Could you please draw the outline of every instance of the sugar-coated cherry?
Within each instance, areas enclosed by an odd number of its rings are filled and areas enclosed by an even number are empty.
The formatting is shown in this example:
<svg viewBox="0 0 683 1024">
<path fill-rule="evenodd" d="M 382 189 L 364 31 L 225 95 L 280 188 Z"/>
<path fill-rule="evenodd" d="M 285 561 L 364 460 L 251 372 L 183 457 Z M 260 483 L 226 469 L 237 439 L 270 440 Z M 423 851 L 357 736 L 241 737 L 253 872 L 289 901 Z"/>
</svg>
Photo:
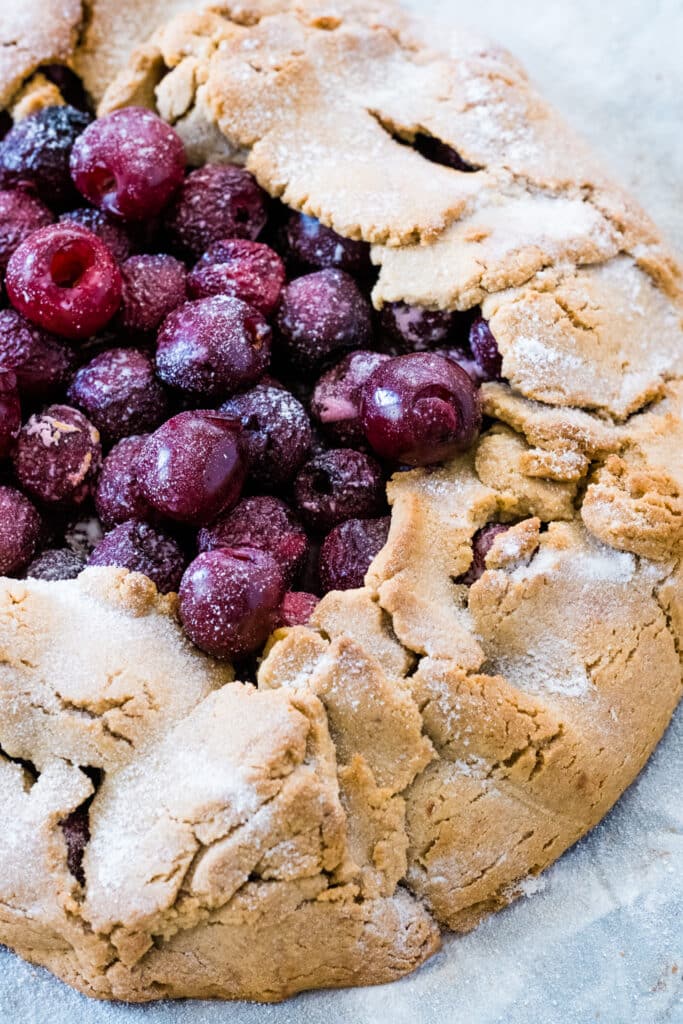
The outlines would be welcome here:
<svg viewBox="0 0 683 1024">
<path fill-rule="evenodd" d="M 509 530 L 510 526 L 498 523 L 490 523 L 476 532 L 472 541 L 472 561 L 466 573 L 457 579 L 457 583 L 468 585 L 474 584 L 486 572 L 486 559 L 497 537 Z"/>
<path fill-rule="evenodd" d="M 22 493 L 11 487 L 0 485 L 0 576 L 12 574 L 24 567 L 32 557 L 38 542 L 41 526 L 40 516 L 34 506 Z"/>
<path fill-rule="evenodd" d="M 64 222 L 45 227 L 29 236 L 15 251 L 9 261 L 6 279 L 7 292 L 13 306 L 32 322 L 56 334 L 72 339 L 85 338 L 97 332 L 113 317 L 121 302 L 121 275 L 112 255 L 102 241 L 90 231 L 75 224 Z"/>
<path fill-rule="evenodd" d="M 261 550 L 250 548 L 220 548 L 200 554 L 185 571 L 179 593 L 179 615 L 186 633 L 198 647 L 217 658 L 235 658 L 251 653 L 261 647 L 277 623 L 279 609 L 285 594 L 284 577 L 274 558 Z"/>
<path fill-rule="evenodd" d="M 99 476 L 95 496 L 95 506 L 99 517 L 104 526 L 109 528 L 132 519 L 152 521 L 159 515 L 143 497 L 137 481 L 136 466 L 137 460 L 148 438 L 148 434 L 125 437 L 114 446 L 104 460 Z"/>
<path fill-rule="evenodd" d="M 5 370 L 0 367 L 0 459 L 4 459 L 12 452 L 21 427 L 21 406 L 16 375 L 10 370 Z"/>
<path fill-rule="evenodd" d="M 242 425 L 242 437 L 251 479 L 263 487 L 276 488 L 292 479 L 310 452 L 312 437 L 309 417 L 302 404 L 289 391 L 263 383 L 250 390 L 234 396 L 221 406 L 221 410 L 239 419 Z"/>
<path fill-rule="evenodd" d="M 26 577 L 51 582 L 76 578 L 85 567 L 85 559 L 67 547 L 56 549 L 46 549 L 31 562 L 26 570 Z"/>
<path fill-rule="evenodd" d="M 241 429 L 238 420 L 218 412 L 200 410 L 180 413 L 164 423 L 146 442 L 137 459 L 137 478 L 143 497 L 162 514 L 174 520 L 202 525 L 209 523 L 238 502 L 245 476 L 245 467 L 240 438 Z"/>
<path fill-rule="evenodd" d="M 257 239 L 267 220 L 268 198 L 250 173 L 239 167 L 227 164 L 208 164 L 188 174 L 176 200 L 167 213 L 166 224 L 170 238 L 178 249 L 199 258 L 213 243 L 232 238 Z"/>
<path fill-rule="evenodd" d="M 37 193 L 42 200 L 55 207 L 61 208 L 75 199 L 77 195 L 69 171 L 69 160 L 73 145 L 92 119 L 88 114 L 67 105 L 47 107 L 19 121 L 4 138 L 0 147 L 0 183 L 3 188 L 16 186 L 29 187 Z"/>
<path fill-rule="evenodd" d="M 120 264 L 127 259 L 133 251 L 133 242 L 125 227 L 102 211 L 89 207 L 79 207 L 61 214 L 60 221 L 74 223 L 90 231 L 98 237 L 107 247 L 116 261 Z"/>
<path fill-rule="evenodd" d="M 73 181 L 80 192 L 95 206 L 113 216 L 125 220 L 148 220 L 158 215 L 168 203 L 183 181 L 186 160 L 183 143 L 175 130 L 150 111 L 139 107 L 126 107 L 96 120 L 80 135 L 72 150 L 70 164 Z"/>
<path fill-rule="evenodd" d="M 341 236 L 315 218 L 296 212 L 290 215 L 285 228 L 285 240 L 293 261 L 300 269 L 311 271 L 326 269 L 338 269 L 359 277 L 366 277 L 372 272 L 369 243 L 349 239 Z"/>
<path fill-rule="evenodd" d="M 53 222 L 53 215 L 43 203 L 35 196 L 19 189 L 0 190 L 0 273 L 4 273 L 10 257 L 17 247 L 33 232 Z"/>
<path fill-rule="evenodd" d="M 482 380 L 493 381 L 502 379 L 502 357 L 495 338 L 490 328 L 489 322 L 479 316 L 472 324 L 469 337 L 470 347 L 476 363 Z"/>
<path fill-rule="evenodd" d="M 364 430 L 370 445 L 382 457 L 415 466 L 439 462 L 467 449 L 473 444 L 480 430 L 482 414 L 479 393 L 469 375 L 451 360 L 433 353 L 413 353 L 392 359 L 378 367 L 364 385 L 361 410 Z"/>
<path fill-rule="evenodd" d="M 78 371 L 68 391 L 69 401 L 83 410 L 107 441 L 116 441 L 123 437 L 152 430 L 161 423 L 167 414 L 168 404 L 165 391 L 155 375 L 153 360 L 146 352 L 130 348 L 112 348 L 101 353 Z"/>
<path fill-rule="evenodd" d="M 267 245 L 247 239 L 236 238 L 219 241 L 211 245 L 194 267 L 187 280 L 190 296 L 197 299 L 219 294 L 229 295 L 240 299 L 258 310 L 265 316 L 269 316 L 277 306 L 286 277 L 284 264 L 278 254 Z"/>
<path fill-rule="evenodd" d="M 178 590 L 186 563 L 182 550 L 173 538 L 146 523 L 134 519 L 119 525 L 106 535 L 93 551 L 88 561 L 88 566 L 115 566 L 146 575 L 154 582 L 159 592 L 163 594 Z"/>
<path fill-rule="evenodd" d="M 288 591 L 283 600 L 277 616 L 276 628 L 289 628 L 297 626 L 303 626 L 308 624 L 319 602 L 319 598 L 313 594 L 297 591 Z"/>
<path fill-rule="evenodd" d="M 373 560 L 385 545 L 388 537 L 390 522 L 389 516 L 376 519 L 349 519 L 335 527 L 324 540 L 320 553 L 320 578 L 323 591 L 358 589 L 363 586 L 365 576 Z"/>
<path fill-rule="evenodd" d="M 51 405 L 44 412 L 32 415 L 21 429 L 13 456 L 15 474 L 22 488 L 31 496 L 46 504 L 75 505 L 82 503 L 91 493 L 101 464 L 101 449 L 99 432 L 78 410 L 64 405 Z"/>
<path fill-rule="evenodd" d="M 348 518 L 373 516 L 384 507 L 384 489 L 382 472 L 378 463 L 368 455 L 351 449 L 333 449 L 315 456 L 306 463 L 296 478 L 294 490 L 297 509 L 306 525 L 319 532 L 325 532 Z"/>
<path fill-rule="evenodd" d="M 121 264 L 122 286 L 121 324 L 125 329 L 134 332 L 148 332 L 156 330 L 168 315 L 187 300 L 187 272 L 182 262 L 167 254 L 142 254 L 130 257 Z"/>
<path fill-rule="evenodd" d="M 391 358 L 385 354 L 361 349 L 347 355 L 334 367 L 325 373 L 318 381 L 311 400 L 311 412 L 327 433 L 340 445 L 353 447 L 363 444 L 365 440 L 360 414 L 362 388 L 369 377 L 380 364 Z"/>
<path fill-rule="evenodd" d="M 168 385 L 201 396 L 220 398 L 256 383 L 268 366 L 271 346 L 271 329 L 262 314 L 238 299 L 223 295 L 217 295 L 209 298 L 186 303 L 166 317 L 158 336 L 156 361 L 158 377 Z"/>
<path fill-rule="evenodd" d="M 15 371 L 20 394 L 31 400 L 42 400 L 51 397 L 65 386 L 75 367 L 76 357 L 74 351 L 62 340 L 33 324 L 14 309 L 0 310 L 0 368 Z"/>
<path fill-rule="evenodd" d="M 368 348 L 372 341 L 372 310 L 369 302 L 351 276 L 339 270 L 324 270 L 295 279 L 284 289 L 277 315 L 277 325 L 284 353 L 298 369 L 306 371 L 313 370 L 335 354 L 350 348 Z"/>
<path fill-rule="evenodd" d="M 428 309 L 418 306 L 411 306 L 401 302 L 385 304 L 381 316 L 382 326 L 397 343 L 404 352 L 431 350 L 436 346 L 444 345 L 457 330 L 459 313 Z"/>
<path fill-rule="evenodd" d="M 232 511 L 220 517 L 210 526 L 201 530 L 198 536 L 198 547 L 200 552 L 223 547 L 250 547 L 265 551 L 272 555 L 280 567 L 287 581 L 291 581 L 302 567 L 309 551 L 309 541 L 299 522 L 284 502 L 272 496 L 256 496 L 243 499 Z"/>
</svg>

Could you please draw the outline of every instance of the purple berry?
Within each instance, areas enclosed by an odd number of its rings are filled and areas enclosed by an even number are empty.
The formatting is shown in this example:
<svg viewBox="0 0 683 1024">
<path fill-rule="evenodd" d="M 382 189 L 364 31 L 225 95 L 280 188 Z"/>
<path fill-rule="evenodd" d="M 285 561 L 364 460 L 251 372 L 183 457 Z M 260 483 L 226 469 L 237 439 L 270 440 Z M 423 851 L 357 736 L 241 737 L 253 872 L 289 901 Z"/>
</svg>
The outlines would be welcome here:
<svg viewBox="0 0 683 1024">
<path fill-rule="evenodd" d="M 297 508 L 306 524 L 319 532 L 327 531 L 344 520 L 354 517 L 368 517 L 380 512 L 384 504 L 384 486 L 381 468 L 375 460 L 360 452 L 349 449 L 334 449 L 315 456 L 306 463 L 296 478 L 294 489 Z"/>
<path fill-rule="evenodd" d="M 0 181 L 3 187 L 21 186 L 33 189 L 41 198 L 52 206 L 61 207 L 74 200 L 76 193 L 69 172 L 69 160 L 74 143 L 91 121 L 90 116 L 69 106 L 55 106 L 45 108 L 15 124 L 0 144 Z"/>
<path fill-rule="evenodd" d="M 219 294 L 234 296 L 252 306 L 265 316 L 269 316 L 277 306 L 286 277 L 284 265 L 276 252 L 267 245 L 246 239 L 229 239 L 212 244 L 187 277 L 190 297 L 197 299 Z"/>
<path fill-rule="evenodd" d="M 118 526 L 105 536 L 92 553 L 88 561 L 88 566 L 115 566 L 146 575 L 154 582 L 159 592 L 163 594 L 178 590 L 186 563 L 183 553 L 175 540 L 146 523 L 132 520 Z"/>
<path fill-rule="evenodd" d="M 121 298 L 121 274 L 110 252 L 97 236 L 77 225 L 64 222 L 47 226 L 29 236 L 13 253 L 7 268 L 6 287 L 12 305 L 32 322 L 56 334 L 72 339 L 86 338 L 100 330 L 112 317 L 118 308 Z"/>
<path fill-rule="evenodd" d="M 481 405 L 478 391 L 468 374 L 451 360 L 432 353 L 414 353 L 392 359 L 378 367 L 363 387 L 362 417 L 365 434 L 372 448 L 382 457 L 415 466 L 431 464 L 444 460 L 470 447 L 478 435 L 481 424 Z"/>
<path fill-rule="evenodd" d="M 226 164 L 208 164 L 190 173 L 186 178 L 175 202 L 167 214 L 166 222 L 169 235 L 177 248 L 198 258 L 214 243 L 233 238 L 256 239 L 265 225 L 267 218 L 267 196 L 250 173 L 239 167 Z"/>
<path fill-rule="evenodd" d="M 100 210 L 87 207 L 80 207 L 64 213 L 60 217 L 60 222 L 67 222 L 76 224 L 88 230 L 98 237 L 108 248 L 116 262 L 120 264 L 130 256 L 133 250 L 133 243 L 125 228 Z"/>
<path fill-rule="evenodd" d="M 270 359 L 271 329 L 262 315 L 239 299 L 219 295 L 209 298 L 186 303 L 167 317 L 158 336 L 157 355 L 157 374 L 166 384 L 197 395 L 218 398 L 256 383 L 267 367 Z"/>
<path fill-rule="evenodd" d="M 417 306 L 410 306 L 402 302 L 386 304 L 382 310 L 381 319 L 382 327 L 398 342 L 401 349 L 406 352 L 429 350 L 437 346 L 445 344 L 457 328 L 458 318 L 462 315 L 455 312 L 435 311 Z"/>
<path fill-rule="evenodd" d="M 21 407 L 16 376 L 12 371 L 0 369 L 0 460 L 8 457 L 13 449 L 21 427 Z"/>
<path fill-rule="evenodd" d="M 365 576 L 373 560 L 385 545 L 388 537 L 390 522 L 389 516 L 377 519 L 349 519 L 335 527 L 324 540 L 320 554 L 320 578 L 323 591 L 358 589 L 363 586 Z"/>
<path fill-rule="evenodd" d="M 366 350 L 360 350 L 351 353 L 321 377 L 316 386 L 311 403 L 311 410 L 314 416 L 322 425 L 327 433 L 339 444 L 346 446 L 361 446 L 365 440 L 360 414 L 362 388 L 369 377 L 379 365 L 389 359 L 387 355 Z"/>
<path fill-rule="evenodd" d="M 319 602 L 319 597 L 305 592 L 290 591 L 286 593 L 278 613 L 276 628 L 288 628 L 307 625 Z"/>
<path fill-rule="evenodd" d="M 78 189 L 94 206 L 115 217 L 125 220 L 148 220 L 158 215 L 182 184 L 185 166 L 185 150 L 177 133 L 152 112 L 141 107 L 128 107 L 116 111 L 97 120 L 86 129 L 74 145 L 70 160 L 71 174 Z"/>
<path fill-rule="evenodd" d="M 38 513 L 29 500 L 16 489 L 0 485 L 0 576 L 14 574 L 31 560 L 37 544 L 40 534 L 41 522 Z"/>
<path fill-rule="evenodd" d="M 291 511 L 285 503 L 274 497 L 264 496 L 243 499 L 230 513 L 221 517 L 209 527 L 199 531 L 198 546 L 200 552 L 226 547 L 234 548 L 247 547 L 265 551 L 273 557 L 280 567 L 286 580 L 290 581 L 298 573 L 307 557 L 309 548 L 308 538 Z"/>
<path fill-rule="evenodd" d="M 13 370 L 16 375 L 20 394 L 31 400 L 44 400 L 63 388 L 72 373 L 76 359 L 74 351 L 61 339 L 34 325 L 14 309 L 0 310 L 0 367 L 7 370 Z"/>
<path fill-rule="evenodd" d="M 137 460 L 137 476 L 142 495 L 153 507 L 171 519 L 201 525 L 205 525 L 236 504 L 240 496 L 245 474 L 245 466 L 241 448 L 240 425 L 234 418 L 214 411 L 188 411 L 176 415 L 161 426 L 146 442 Z"/>
<path fill-rule="evenodd" d="M 17 189 L 0 191 L 0 273 L 4 273 L 10 258 L 15 249 L 33 232 L 53 222 L 53 215 L 39 199 L 29 193 Z"/>
<path fill-rule="evenodd" d="M 99 476 L 95 498 L 96 510 L 104 526 L 110 528 L 132 519 L 152 522 L 158 515 L 143 497 L 137 482 L 136 467 L 137 460 L 148 438 L 148 435 L 125 437 L 115 445 L 104 460 Z"/>
<path fill-rule="evenodd" d="M 472 561 L 467 572 L 457 579 L 455 582 L 470 586 L 480 579 L 486 570 L 486 558 L 490 551 L 496 538 L 509 530 L 510 526 L 497 523 L 492 523 L 485 526 L 475 533 L 472 543 Z"/>
<path fill-rule="evenodd" d="M 487 321 L 480 317 L 472 323 L 469 337 L 470 347 L 479 370 L 482 379 L 488 381 L 502 380 L 502 357 L 495 338 Z"/>
<path fill-rule="evenodd" d="M 342 236 L 316 219 L 300 213 L 292 213 L 286 225 L 285 238 L 289 251 L 296 265 L 302 269 L 309 271 L 325 269 L 337 269 L 359 277 L 368 277 L 372 270 L 369 244 L 362 241 L 355 241 Z"/>
<path fill-rule="evenodd" d="M 335 354 L 350 348 L 369 348 L 372 342 L 372 311 L 369 303 L 354 280 L 347 274 L 338 270 L 324 270 L 294 280 L 284 290 L 277 316 L 277 325 L 285 353 L 298 369 L 308 371 L 314 369 Z"/>
<path fill-rule="evenodd" d="M 122 301 L 120 320 L 124 329 L 134 332 L 148 332 L 156 330 L 167 316 L 187 300 L 187 273 L 183 263 L 171 256 L 163 254 L 153 255 L 142 254 L 130 257 L 121 265 L 122 285 Z"/>
<path fill-rule="evenodd" d="M 195 644 L 208 653 L 220 658 L 242 657 L 260 648 L 277 623 L 277 615 L 285 593 L 285 583 L 280 569 L 271 555 L 257 549 L 247 548 L 222 548 L 200 554 L 185 572 L 180 588 L 179 614 L 185 631 Z"/>
<path fill-rule="evenodd" d="M 167 399 L 164 389 L 155 376 L 153 360 L 145 353 L 135 349 L 113 348 L 101 353 L 78 371 L 68 391 L 69 401 L 83 410 L 108 441 L 116 441 L 123 437 L 153 429 L 163 420 L 167 413 Z"/>
<path fill-rule="evenodd" d="M 32 561 L 26 570 L 26 577 L 51 582 L 76 578 L 86 565 L 83 558 L 69 548 L 61 548 L 59 549 L 49 549 L 44 551 Z"/>
<path fill-rule="evenodd" d="M 251 390 L 233 397 L 221 406 L 221 410 L 241 421 L 243 443 L 251 478 L 262 486 L 277 488 L 292 479 L 308 455 L 311 445 L 311 429 L 309 417 L 301 403 L 291 394 L 281 388 L 260 384 Z"/>
<path fill-rule="evenodd" d="M 52 405 L 42 413 L 33 415 L 21 429 L 13 457 L 15 473 L 21 487 L 33 497 L 46 504 L 67 505 L 79 505 L 90 496 L 101 464 L 101 448 L 98 430 L 77 410 L 65 405 Z"/>
</svg>

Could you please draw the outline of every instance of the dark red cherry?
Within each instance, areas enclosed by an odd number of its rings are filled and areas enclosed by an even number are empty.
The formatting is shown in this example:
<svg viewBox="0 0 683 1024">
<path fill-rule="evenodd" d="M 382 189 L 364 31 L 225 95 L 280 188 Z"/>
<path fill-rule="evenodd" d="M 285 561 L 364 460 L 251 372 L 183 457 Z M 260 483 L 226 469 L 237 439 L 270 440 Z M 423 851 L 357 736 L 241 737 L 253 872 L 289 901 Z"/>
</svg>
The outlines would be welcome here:
<svg viewBox="0 0 683 1024">
<path fill-rule="evenodd" d="M 103 211 L 87 207 L 80 207 L 64 213 L 59 218 L 61 222 L 68 222 L 76 224 L 90 231 L 98 237 L 107 247 L 116 261 L 120 264 L 130 256 L 133 250 L 133 242 L 125 227 L 111 218 Z"/>
<path fill-rule="evenodd" d="M 9 260 L 13 252 L 30 234 L 53 221 L 53 215 L 36 196 L 19 189 L 0 191 L 0 273 L 4 274 Z"/>
<path fill-rule="evenodd" d="M 7 268 L 6 287 L 12 305 L 32 322 L 56 334 L 72 339 L 86 338 L 100 330 L 112 317 L 118 308 L 121 298 L 121 278 L 119 270 L 110 252 L 99 238 L 84 228 L 65 222 L 47 226 L 29 236 L 13 253 Z"/>
<path fill-rule="evenodd" d="M 440 462 L 470 447 L 478 435 L 481 424 L 481 405 L 478 391 L 468 374 L 451 360 L 433 353 L 414 353 L 395 358 L 378 367 L 363 386 L 362 419 L 366 436 L 373 449 L 382 457 L 415 466 Z"/>
<path fill-rule="evenodd" d="M 256 383 L 267 367 L 270 359 L 271 330 L 266 320 L 260 313 L 240 300 L 229 296 L 219 295 L 186 303 L 166 317 L 158 336 L 156 362 L 158 375 L 164 383 L 184 391 L 211 398 L 220 398 Z"/>
<path fill-rule="evenodd" d="M 76 356 L 73 350 L 62 340 L 33 324 L 14 309 L 0 310 L 0 368 L 15 371 L 21 395 L 31 400 L 43 400 L 51 397 L 65 386 L 75 366 Z"/>
<path fill-rule="evenodd" d="M 389 516 L 376 519 L 349 519 L 335 527 L 324 540 L 320 553 L 320 580 L 323 591 L 358 589 L 363 586 L 365 576 L 373 560 L 385 545 L 388 537 L 390 522 Z"/>
<path fill-rule="evenodd" d="M 360 414 L 361 397 L 363 385 L 378 366 L 389 359 L 388 355 L 367 350 L 360 350 L 349 354 L 339 363 L 323 375 L 316 385 L 311 402 L 311 412 L 324 428 L 326 434 L 330 436 L 339 444 L 352 447 L 362 445 L 365 440 Z"/>
<path fill-rule="evenodd" d="M 141 573 L 152 579 L 160 593 L 165 594 L 178 589 L 186 564 L 185 556 L 176 541 L 147 523 L 132 520 L 119 525 L 104 537 L 92 552 L 88 561 L 88 566 L 113 566 L 127 569 L 132 572 Z"/>
<path fill-rule="evenodd" d="M 188 174 L 176 200 L 167 213 L 166 224 L 170 238 L 177 248 L 198 258 L 214 243 L 233 238 L 256 239 L 266 223 L 268 197 L 249 172 L 237 166 L 226 164 L 208 164 Z"/>
<path fill-rule="evenodd" d="M 230 295 L 242 300 L 261 312 L 265 316 L 269 316 L 277 305 L 286 279 L 284 264 L 276 252 L 267 245 L 247 239 L 238 238 L 219 241 L 210 246 L 187 277 L 190 296 L 197 299 L 219 294 Z"/>
<path fill-rule="evenodd" d="M 85 567 L 85 561 L 80 555 L 68 548 L 46 549 L 32 561 L 26 570 L 26 577 L 51 582 L 76 578 Z"/>
<path fill-rule="evenodd" d="M 297 509 L 305 523 L 318 532 L 324 532 L 348 518 L 372 516 L 382 510 L 384 503 L 384 484 L 381 468 L 372 457 L 351 449 L 333 449 L 315 456 L 306 463 L 296 478 L 294 490 Z"/>
<path fill-rule="evenodd" d="M 122 299 L 120 322 L 124 329 L 133 332 L 148 332 L 156 330 L 167 316 L 187 300 L 187 274 L 184 264 L 170 255 L 162 254 L 142 254 L 132 256 L 121 264 L 122 286 Z"/>
<path fill-rule="evenodd" d="M 129 436 L 118 442 L 104 459 L 98 480 L 95 501 L 96 510 L 104 526 L 109 528 L 132 519 L 147 521 L 154 521 L 158 514 L 143 497 L 137 481 L 136 468 L 137 459 L 145 445 L 149 435 Z"/>
<path fill-rule="evenodd" d="M 460 313 L 454 312 L 436 311 L 417 306 L 412 306 L 399 302 L 385 305 L 381 314 L 381 325 L 399 345 L 404 352 L 430 350 L 437 346 L 444 345 L 457 330 Z"/>
<path fill-rule="evenodd" d="M 289 591 L 285 595 L 277 616 L 276 628 L 288 628 L 307 625 L 319 602 L 319 598 L 315 595 L 304 592 Z"/>
<path fill-rule="evenodd" d="M 21 486 L 29 495 L 46 504 L 67 505 L 80 505 L 91 493 L 101 464 L 101 451 L 99 431 L 77 410 L 65 405 L 53 405 L 41 413 L 33 415 L 21 429 L 13 456 L 15 474 Z"/>
<path fill-rule="evenodd" d="M 13 574 L 25 566 L 32 557 L 39 539 L 41 524 L 40 517 L 34 506 L 23 494 L 11 487 L 0 485 L 0 576 Z"/>
<path fill-rule="evenodd" d="M 53 106 L 44 108 L 18 122 L 3 139 L 0 148 L 0 182 L 4 188 L 18 186 L 29 187 L 53 207 L 63 208 L 67 203 L 72 203 L 77 196 L 69 171 L 69 159 L 75 141 L 92 120 L 89 115 L 70 106 Z"/>
<path fill-rule="evenodd" d="M 241 447 L 239 421 L 218 412 L 201 410 L 180 413 L 163 424 L 146 442 L 137 460 L 136 471 L 142 496 L 162 514 L 174 520 L 202 525 L 210 522 L 238 502 L 245 475 L 245 467 Z"/>
<path fill-rule="evenodd" d="M 12 452 L 21 427 L 21 408 L 16 375 L 10 370 L 0 369 L 0 459 L 4 459 Z"/>
<path fill-rule="evenodd" d="M 472 561 L 468 571 L 455 581 L 469 586 L 479 580 L 486 570 L 486 558 L 490 551 L 496 538 L 509 530 L 510 526 L 497 523 L 492 523 L 486 525 L 475 533 L 472 543 Z"/>
<path fill-rule="evenodd" d="M 272 555 L 280 567 L 286 579 L 290 582 L 302 567 L 309 551 L 309 541 L 299 522 L 285 503 L 275 497 L 263 496 L 245 498 L 230 512 L 220 517 L 210 527 L 200 530 L 198 537 L 198 547 L 200 552 L 223 547 L 250 547 L 265 551 Z"/>
<path fill-rule="evenodd" d="M 306 371 L 313 370 L 334 355 L 350 348 L 369 348 L 372 341 L 372 312 L 370 304 L 352 277 L 340 270 L 325 270 L 293 280 L 284 290 L 277 316 L 277 324 L 283 352 L 298 369 Z"/>
<path fill-rule="evenodd" d="M 176 132 L 151 111 L 140 107 L 128 107 L 113 112 L 93 122 L 76 141 L 71 154 L 70 167 L 73 180 L 79 191 L 95 206 L 112 216 L 126 220 L 149 220 L 158 215 L 182 184 L 185 166 L 185 153 L 183 144 Z"/>
<path fill-rule="evenodd" d="M 152 430 L 161 423 L 167 414 L 168 404 L 165 390 L 155 376 L 153 360 L 145 352 L 130 348 L 113 348 L 101 353 L 78 371 L 68 391 L 69 401 L 83 410 L 108 442 L 117 441 L 123 437 Z"/>
<path fill-rule="evenodd" d="M 291 213 L 285 229 L 285 240 L 294 263 L 301 269 L 312 271 L 324 269 L 338 269 L 359 277 L 368 277 L 372 271 L 369 243 L 356 241 L 343 237 L 316 219 L 301 213 Z"/>
<path fill-rule="evenodd" d="M 286 592 L 282 572 L 272 556 L 260 550 L 251 548 L 221 548 L 201 554 L 186 570 L 179 592 L 179 613 L 185 631 L 196 645 L 211 655 L 221 658 L 236 658 L 253 652 L 261 647 L 277 623 L 279 610 Z"/>
<path fill-rule="evenodd" d="M 469 337 L 470 347 L 482 379 L 488 381 L 502 380 L 502 357 L 495 338 L 487 321 L 480 317 L 472 323 Z"/>
<path fill-rule="evenodd" d="M 299 469 L 308 455 L 311 447 L 311 429 L 309 417 L 302 404 L 290 393 L 283 388 L 260 384 L 251 390 L 234 396 L 221 406 L 221 411 L 238 418 L 242 425 L 243 444 L 249 467 L 249 474 L 252 480 L 265 487 L 276 488 L 291 480 Z"/>
</svg>

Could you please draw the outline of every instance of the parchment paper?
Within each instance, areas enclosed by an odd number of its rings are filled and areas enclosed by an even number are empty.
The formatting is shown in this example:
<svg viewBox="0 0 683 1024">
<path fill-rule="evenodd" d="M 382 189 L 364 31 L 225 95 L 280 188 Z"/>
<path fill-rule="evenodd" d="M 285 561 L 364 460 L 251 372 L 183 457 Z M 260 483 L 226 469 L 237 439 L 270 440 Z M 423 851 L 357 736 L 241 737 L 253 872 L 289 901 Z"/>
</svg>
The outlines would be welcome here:
<svg viewBox="0 0 683 1024">
<path fill-rule="evenodd" d="M 443 951 L 421 971 L 403 982 L 380 988 L 308 994 L 277 1007 L 192 1002 L 134 1007 L 89 1002 L 41 971 L 0 950 L 0 1021 L 4 1024 L 375 1024 L 589 1024 L 655 1024 L 683 1021 L 683 707 L 646 770 L 605 821 L 528 889 L 528 896 L 466 937 L 446 939 Z M 515 0 L 412 0 L 409 6 L 447 23 L 461 22 L 499 40 L 518 55 L 545 92 L 603 156 L 607 164 L 633 190 L 676 245 L 683 252 L 683 0 Z"/>
</svg>

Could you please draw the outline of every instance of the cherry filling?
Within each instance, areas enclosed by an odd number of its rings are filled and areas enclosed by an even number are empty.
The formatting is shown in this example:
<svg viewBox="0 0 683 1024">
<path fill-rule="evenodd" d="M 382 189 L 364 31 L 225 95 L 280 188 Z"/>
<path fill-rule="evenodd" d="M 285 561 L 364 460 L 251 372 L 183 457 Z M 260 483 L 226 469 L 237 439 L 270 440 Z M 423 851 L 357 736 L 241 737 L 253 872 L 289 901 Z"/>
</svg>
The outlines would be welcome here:
<svg viewBox="0 0 683 1024">
<path fill-rule="evenodd" d="M 63 223 L 45 227 L 31 234 L 12 254 L 7 268 L 6 287 L 12 305 L 33 323 L 68 339 L 87 338 L 105 326 L 117 310 L 121 300 L 121 275 L 110 252 L 102 241 L 91 232 L 74 224 Z"/>
<path fill-rule="evenodd" d="M 148 575 L 162 592 L 179 591 L 179 617 L 190 640 L 216 657 L 241 659 L 258 651 L 274 628 L 307 624 L 322 593 L 359 587 L 388 534 L 386 478 L 401 465 L 430 465 L 462 452 L 475 442 L 482 420 L 478 381 L 500 379 L 502 358 L 488 322 L 461 314 L 392 303 L 376 315 L 370 296 L 374 273 L 368 243 L 343 238 L 317 220 L 272 202 L 245 168 L 214 163 L 187 172 L 183 145 L 175 131 L 146 109 L 128 108 L 94 121 L 74 108 L 50 108 L 12 128 L 0 145 L 0 268 L 11 307 L 0 311 L 0 571 L 44 580 L 73 579 L 85 565 L 121 567 Z M 434 139 L 417 137 L 413 145 L 429 159 L 466 171 L 457 154 Z M 473 582 L 485 560 L 484 531 L 475 538 L 473 567 L 462 581 Z M 74 859 L 81 844 L 82 820 L 73 820 Z"/>
</svg>

